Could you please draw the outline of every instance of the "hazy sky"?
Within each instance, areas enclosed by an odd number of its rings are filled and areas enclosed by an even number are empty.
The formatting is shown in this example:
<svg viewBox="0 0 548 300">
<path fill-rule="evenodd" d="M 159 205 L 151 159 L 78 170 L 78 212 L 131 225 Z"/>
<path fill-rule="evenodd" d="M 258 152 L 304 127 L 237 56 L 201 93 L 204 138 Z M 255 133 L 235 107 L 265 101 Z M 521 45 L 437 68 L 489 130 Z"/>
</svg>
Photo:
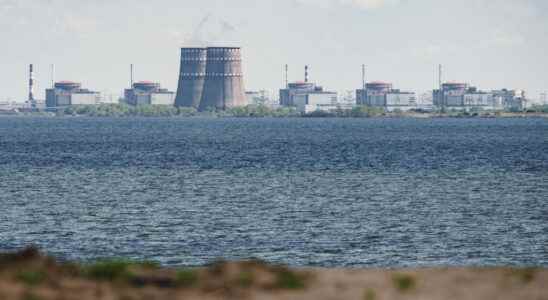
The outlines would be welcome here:
<svg viewBox="0 0 548 300">
<path fill-rule="evenodd" d="M 465 81 L 484 89 L 508 87 L 526 89 L 533 98 L 548 87 L 548 1 L 538 0 L 263 0 L 0 0 L 0 100 L 10 99 L 25 100 L 27 92 L 27 67 L 34 62 L 38 84 L 38 95 L 41 99 L 50 80 L 49 64 L 56 64 L 56 79 L 80 81 L 88 88 L 118 94 L 129 85 L 129 63 L 136 64 L 136 79 L 159 81 L 167 88 L 175 90 L 179 71 L 179 47 L 186 44 L 239 45 L 243 46 L 245 81 L 247 90 L 279 88 L 283 81 L 283 64 L 290 64 L 290 80 L 302 80 L 304 64 L 310 64 L 311 79 L 330 89 L 341 91 L 358 88 L 361 81 L 361 63 L 367 64 L 367 80 L 381 80 L 393 82 L 396 88 L 425 92 L 435 86 L 435 66 L 441 62 L 445 67 L 445 79 Z"/>
</svg>

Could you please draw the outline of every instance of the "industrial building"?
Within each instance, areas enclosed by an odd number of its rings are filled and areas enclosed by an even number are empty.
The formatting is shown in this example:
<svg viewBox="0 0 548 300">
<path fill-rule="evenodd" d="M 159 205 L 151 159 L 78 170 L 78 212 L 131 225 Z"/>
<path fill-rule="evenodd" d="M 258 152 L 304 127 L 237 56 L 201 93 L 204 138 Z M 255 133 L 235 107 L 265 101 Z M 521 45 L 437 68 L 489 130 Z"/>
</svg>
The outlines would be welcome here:
<svg viewBox="0 0 548 300">
<path fill-rule="evenodd" d="M 417 108 L 417 99 L 415 93 L 411 92 L 400 91 L 399 89 L 393 89 L 393 85 L 390 83 L 376 81 L 374 82 L 364 83 L 364 88 L 356 90 L 356 104 L 374 107 L 381 107 L 388 111 L 406 111 Z"/>
<path fill-rule="evenodd" d="M 479 90 L 475 87 L 472 87 L 465 83 L 450 82 L 441 84 L 441 89 L 437 89 L 433 91 L 433 101 L 435 106 L 444 110 L 463 110 L 467 111 L 474 110 L 521 110 L 525 108 L 525 94 L 523 91 L 502 89 L 503 90 L 483 91 Z"/>
<path fill-rule="evenodd" d="M 94 105 L 99 102 L 101 97 L 99 92 L 97 92 L 82 88 L 80 83 L 69 81 L 61 81 L 55 83 L 53 88 L 46 89 L 46 107 L 49 108 L 61 107 L 73 105 Z"/>
<path fill-rule="evenodd" d="M 527 104 L 527 100 L 525 91 L 521 90 L 514 90 L 502 89 L 500 90 L 496 90 L 492 91 L 494 98 L 498 98 L 502 102 L 504 109 L 511 110 L 521 110 L 526 109 Z"/>
<path fill-rule="evenodd" d="M 319 90 L 306 93 L 296 94 L 293 99 L 294 105 L 299 112 L 304 113 L 310 113 L 316 111 L 331 111 L 336 110 L 340 107 L 337 102 L 338 96 L 336 92 L 331 92 Z"/>
<path fill-rule="evenodd" d="M 159 83 L 152 82 L 148 81 L 140 81 L 133 84 L 132 88 L 124 90 L 124 98 L 126 103 L 134 106 L 139 105 L 174 105 L 175 101 L 175 93 L 161 87 Z"/>
<path fill-rule="evenodd" d="M 182 48 L 179 80 L 175 105 L 179 107 L 193 107 L 202 111 L 213 108 L 216 109 L 225 109 L 234 107 L 247 105 L 247 100 L 243 81 L 241 49 L 238 47 L 210 47 L 206 48 Z"/>
<path fill-rule="evenodd" d="M 328 91 L 324 91 L 323 87 L 318 86 L 314 83 L 309 82 L 308 77 L 308 66 L 305 66 L 305 77 L 304 82 L 296 82 L 290 83 L 286 81 L 286 88 L 279 90 L 280 106 L 289 106 L 296 107 L 297 111 L 304 113 L 309 113 L 315 111 L 331 111 L 339 108 L 338 101 L 338 96 L 337 92 Z"/>
</svg>

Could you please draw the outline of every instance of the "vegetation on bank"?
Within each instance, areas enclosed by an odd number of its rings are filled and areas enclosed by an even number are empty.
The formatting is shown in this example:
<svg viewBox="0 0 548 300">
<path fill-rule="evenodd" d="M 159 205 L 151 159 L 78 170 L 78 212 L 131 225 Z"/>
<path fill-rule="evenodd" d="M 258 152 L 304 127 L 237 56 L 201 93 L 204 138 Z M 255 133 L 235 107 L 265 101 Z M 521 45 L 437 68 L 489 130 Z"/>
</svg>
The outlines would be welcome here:
<svg viewBox="0 0 548 300">
<path fill-rule="evenodd" d="M 324 118 L 328 117 L 347 118 L 392 117 L 445 117 L 458 118 L 481 117 L 503 117 L 548 115 L 548 105 L 539 105 L 533 106 L 524 111 L 511 110 L 507 111 L 486 111 L 478 109 L 469 111 L 453 110 L 443 111 L 425 111 L 420 109 L 403 112 L 398 110 L 387 112 L 382 107 L 357 106 L 351 109 L 341 109 L 328 112 L 324 111 L 317 111 L 305 114 L 300 113 L 293 107 L 286 107 L 272 108 L 262 105 L 251 105 L 223 110 L 210 109 L 200 112 L 193 108 L 168 106 L 164 105 L 145 105 L 133 106 L 125 104 L 103 104 L 99 105 L 85 105 L 69 106 L 54 112 L 44 112 L 20 113 L 24 115 L 40 115 L 106 117 L 253 117 L 260 118 L 265 117 L 284 118 L 291 117 Z"/>
<path fill-rule="evenodd" d="M 16 252 L 0 254 L 0 300 L 52 300 L 63 299 L 70 300 L 117 299 L 131 300 L 144 299 L 290 299 L 316 300 L 323 299 L 362 299 L 366 300 L 414 298 L 427 300 L 453 298 L 458 299 L 531 299 L 546 294 L 548 288 L 545 283 L 548 278 L 548 270 L 544 268 L 511 268 L 507 267 L 489 268 L 462 267 L 458 268 L 433 268 L 398 270 L 358 270 L 324 269 L 316 268 L 296 269 L 273 265 L 257 260 L 234 262 L 216 262 L 203 267 L 181 268 L 165 268 L 153 262 L 140 262 L 122 259 L 110 259 L 87 263 L 60 262 L 42 254 L 34 248 L 29 248 Z"/>
<path fill-rule="evenodd" d="M 246 117 L 348 117 L 353 117 L 357 118 L 381 116 L 385 114 L 382 108 L 363 106 L 357 106 L 350 110 L 338 110 L 331 112 L 318 111 L 306 114 L 302 114 L 293 107 L 288 107 L 272 108 L 262 105 L 250 105 L 242 107 L 231 108 L 224 110 L 209 109 L 205 111 L 199 112 L 194 108 L 166 106 L 162 105 L 146 105 L 132 106 L 125 104 L 103 104 L 94 106 L 70 106 L 56 112 L 57 116 L 79 116 L 102 117 L 128 117 L 132 116 L 145 117 Z"/>
<path fill-rule="evenodd" d="M 148 287 L 152 288 L 193 291 L 198 291 L 207 293 L 228 290 L 232 293 L 236 293 L 244 289 L 273 290 L 300 290 L 306 288 L 310 280 L 308 273 L 300 271 L 294 271 L 282 266 L 274 266 L 259 260 L 253 260 L 238 262 L 225 262 L 219 261 L 205 267 L 197 268 L 163 268 L 157 263 L 148 261 L 142 262 L 123 259 L 107 259 L 91 263 L 79 264 L 67 262 L 58 262 L 51 258 L 43 255 L 35 248 L 28 248 L 17 252 L 0 254 L 0 288 L 6 281 L 20 284 L 30 289 L 50 286 L 61 287 L 63 281 L 80 282 L 83 288 L 90 285 L 105 284 L 115 288 L 127 289 Z M 0 289 L 0 300 L 4 296 Z"/>
<path fill-rule="evenodd" d="M 526 110 L 526 112 L 531 113 L 548 113 L 548 104 L 544 104 L 546 105 L 534 105 Z"/>
<path fill-rule="evenodd" d="M 195 108 L 169 106 L 165 105 L 145 105 L 133 106 L 125 104 L 102 104 L 91 106 L 70 106 L 56 112 L 57 116 L 79 116 L 102 117 L 296 117 L 301 115 L 295 109 L 286 107 L 274 109 L 264 106 L 251 105 L 243 107 L 239 107 L 222 110 L 209 109 L 200 113 Z"/>
<path fill-rule="evenodd" d="M 401 274 L 397 273 L 392 276 L 392 279 L 395 287 L 400 291 L 405 292 L 413 289 L 417 286 L 416 280 L 412 275 L 406 274 Z"/>
</svg>

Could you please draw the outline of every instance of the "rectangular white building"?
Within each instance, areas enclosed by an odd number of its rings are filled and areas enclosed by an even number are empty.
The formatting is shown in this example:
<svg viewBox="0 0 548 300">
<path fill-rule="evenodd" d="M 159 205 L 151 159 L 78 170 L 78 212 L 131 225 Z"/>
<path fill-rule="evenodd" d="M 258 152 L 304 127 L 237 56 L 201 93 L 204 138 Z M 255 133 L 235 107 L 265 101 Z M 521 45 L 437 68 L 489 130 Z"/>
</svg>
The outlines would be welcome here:
<svg viewBox="0 0 548 300">
<path fill-rule="evenodd" d="M 294 95 L 293 100 L 294 104 L 299 112 L 304 113 L 310 113 L 316 111 L 329 111 L 337 109 L 338 105 L 337 104 L 338 96 L 336 92 L 310 92 L 306 93 Z"/>
<path fill-rule="evenodd" d="M 415 93 L 409 92 L 397 92 L 391 93 L 386 94 L 386 104 L 385 108 L 388 112 L 399 111 L 407 111 L 418 108 L 417 101 Z"/>
</svg>

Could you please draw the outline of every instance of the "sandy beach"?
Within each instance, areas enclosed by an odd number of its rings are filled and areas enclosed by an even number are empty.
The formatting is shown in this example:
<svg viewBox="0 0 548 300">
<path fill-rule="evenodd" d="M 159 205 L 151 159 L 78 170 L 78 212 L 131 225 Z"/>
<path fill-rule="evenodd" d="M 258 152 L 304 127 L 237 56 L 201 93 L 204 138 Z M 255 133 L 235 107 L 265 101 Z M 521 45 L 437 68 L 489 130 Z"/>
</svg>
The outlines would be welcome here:
<svg viewBox="0 0 548 300">
<path fill-rule="evenodd" d="M 184 269 L 164 268 L 149 262 L 132 262 L 120 260 L 103 261 L 89 264 L 61 263 L 52 258 L 43 255 L 35 249 L 30 248 L 14 253 L 1 254 L 0 259 L 0 299 L 6 300 L 101 299 L 115 300 L 148 299 L 361 299 L 365 300 L 390 299 L 548 299 L 548 270 L 539 268 L 433 268 L 400 270 L 292 268 L 269 265 L 261 261 L 217 262 L 205 267 Z"/>
</svg>

